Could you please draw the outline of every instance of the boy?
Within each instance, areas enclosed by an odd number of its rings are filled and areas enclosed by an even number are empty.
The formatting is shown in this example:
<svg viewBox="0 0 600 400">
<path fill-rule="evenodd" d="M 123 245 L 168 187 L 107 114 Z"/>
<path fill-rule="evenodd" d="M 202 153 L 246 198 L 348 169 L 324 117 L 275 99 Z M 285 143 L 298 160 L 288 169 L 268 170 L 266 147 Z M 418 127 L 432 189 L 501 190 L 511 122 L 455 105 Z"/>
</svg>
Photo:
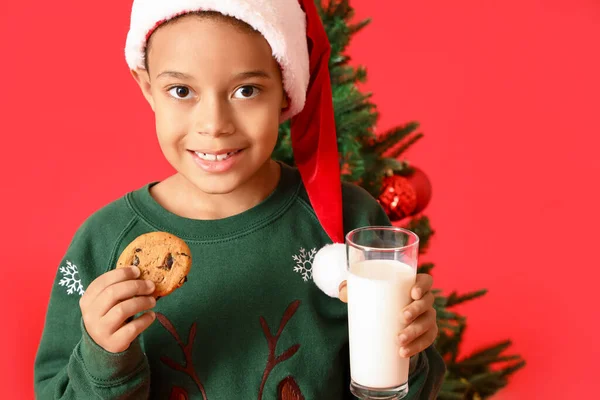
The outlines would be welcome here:
<svg viewBox="0 0 600 400">
<path fill-rule="evenodd" d="M 132 192 L 95 213 L 77 231 L 62 263 L 78 275 L 82 286 L 70 293 L 58 282 L 54 285 L 35 366 L 35 389 L 38 399 L 253 399 L 349 399 L 347 307 L 331 290 L 324 294 L 309 278 L 293 271 L 298 263 L 308 272 L 316 250 L 333 241 L 342 244 L 345 232 L 364 225 L 390 225 L 379 204 L 360 188 L 340 183 L 328 70 L 329 46 L 313 0 L 134 0 L 125 56 L 132 74 L 154 112 L 159 145 L 176 174 Z M 409 399 L 435 398 L 444 373 L 443 361 L 432 345 L 437 333 L 430 276 L 419 275 L 408 307 L 407 328 L 398 334 L 401 355 L 411 358 Z M 113 269 L 120 252 L 137 236 L 151 231 L 167 231 L 187 241 L 194 259 L 187 283 L 157 303 L 151 295 L 155 284 L 139 278 L 139 268 Z M 279 123 L 292 117 L 292 140 L 298 170 L 272 161 L 270 156 L 277 139 Z"/>
</svg>

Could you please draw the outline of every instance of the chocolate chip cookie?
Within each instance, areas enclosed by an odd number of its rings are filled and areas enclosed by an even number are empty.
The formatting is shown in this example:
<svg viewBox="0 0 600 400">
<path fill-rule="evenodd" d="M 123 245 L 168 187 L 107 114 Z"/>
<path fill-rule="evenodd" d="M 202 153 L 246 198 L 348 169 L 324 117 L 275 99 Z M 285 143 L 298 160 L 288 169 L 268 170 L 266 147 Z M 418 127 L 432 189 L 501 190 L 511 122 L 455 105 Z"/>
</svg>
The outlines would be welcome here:
<svg viewBox="0 0 600 400">
<path fill-rule="evenodd" d="M 176 236 L 166 232 L 152 232 L 142 235 L 133 240 L 122 252 L 117 262 L 117 268 L 123 268 L 133 265 L 138 267 L 141 272 L 140 279 L 152 280 L 156 284 L 156 289 L 152 295 L 158 299 L 171 293 L 185 283 L 192 264 L 191 252 L 186 243 Z"/>
</svg>

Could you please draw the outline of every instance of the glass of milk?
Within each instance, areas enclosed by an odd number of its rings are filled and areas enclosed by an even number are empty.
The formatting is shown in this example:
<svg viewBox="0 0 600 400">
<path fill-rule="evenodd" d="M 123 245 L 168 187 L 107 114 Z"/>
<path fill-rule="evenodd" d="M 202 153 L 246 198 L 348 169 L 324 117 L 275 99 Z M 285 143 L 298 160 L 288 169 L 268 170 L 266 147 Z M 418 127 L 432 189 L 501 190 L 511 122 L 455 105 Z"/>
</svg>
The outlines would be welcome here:
<svg viewBox="0 0 600 400">
<path fill-rule="evenodd" d="M 350 389 L 354 395 L 361 399 L 400 399 L 408 395 L 408 380 L 409 358 L 401 357 L 395 339 L 405 326 L 402 315 L 402 309 L 411 302 L 410 291 L 415 282 L 417 267 L 419 239 L 415 233 L 405 229 L 394 227 L 364 227 L 349 232 L 346 237 L 346 245 L 348 261 L 348 277 L 347 282 L 351 385 Z"/>
</svg>

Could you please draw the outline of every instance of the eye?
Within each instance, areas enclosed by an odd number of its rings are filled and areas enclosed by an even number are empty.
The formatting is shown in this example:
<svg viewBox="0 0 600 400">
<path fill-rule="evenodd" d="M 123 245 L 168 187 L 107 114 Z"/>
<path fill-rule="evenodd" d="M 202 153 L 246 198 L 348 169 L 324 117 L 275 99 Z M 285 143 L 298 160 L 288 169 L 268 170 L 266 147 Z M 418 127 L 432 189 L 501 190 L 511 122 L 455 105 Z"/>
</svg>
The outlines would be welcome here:
<svg viewBox="0 0 600 400">
<path fill-rule="evenodd" d="M 171 88 L 170 88 L 168 92 L 173 97 L 177 99 L 185 100 L 186 99 L 191 98 L 192 91 L 188 88 L 184 86 L 176 86 Z"/>
<path fill-rule="evenodd" d="M 261 91 L 257 87 L 249 85 L 245 85 L 247 86 L 243 86 L 236 90 L 234 97 L 247 99 L 255 97 Z M 240 96 L 236 96 L 239 92 Z"/>
</svg>

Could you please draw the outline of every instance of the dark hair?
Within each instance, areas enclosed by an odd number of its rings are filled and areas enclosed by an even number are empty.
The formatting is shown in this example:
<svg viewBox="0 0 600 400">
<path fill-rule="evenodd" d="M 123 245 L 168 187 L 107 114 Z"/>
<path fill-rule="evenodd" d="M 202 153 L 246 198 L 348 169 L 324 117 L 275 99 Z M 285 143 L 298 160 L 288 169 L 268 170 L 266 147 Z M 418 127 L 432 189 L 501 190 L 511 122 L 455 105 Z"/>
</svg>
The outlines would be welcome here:
<svg viewBox="0 0 600 400">
<path fill-rule="evenodd" d="M 144 51 L 144 66 L 147 71 L 149 71 L 148 56 L 151 45 L 152 38 L 156 30 L 173 23 L 183 17 L 193 15 L 200 18 L 214 20 L 214 21 L 225 22 L 236 28 L 242 32 L 252 34 L 261 34 L 251 26 L 245 22 L 230 16 L 227 16 L 218 12 L 212 11 L 194 11 L 177 16 L 165 22 L 152 32 L 146 43 Z"/>
</svg>

